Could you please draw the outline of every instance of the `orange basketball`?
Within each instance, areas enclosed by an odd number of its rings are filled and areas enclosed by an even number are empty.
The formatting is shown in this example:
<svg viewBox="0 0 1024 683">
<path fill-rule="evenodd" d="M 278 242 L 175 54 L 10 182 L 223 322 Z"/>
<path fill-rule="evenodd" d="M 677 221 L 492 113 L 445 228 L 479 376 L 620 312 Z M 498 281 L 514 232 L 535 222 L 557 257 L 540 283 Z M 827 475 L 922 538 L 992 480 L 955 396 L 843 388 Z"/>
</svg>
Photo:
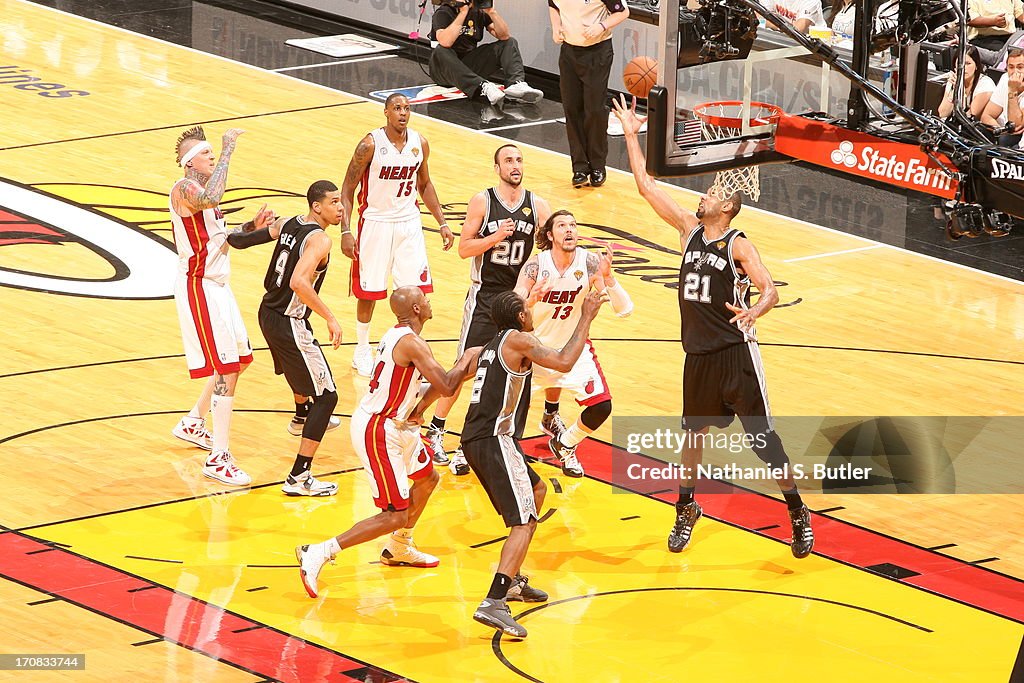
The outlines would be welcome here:
<svg viewBox="0 0 1024 683">
<path fill-rule="evenodd" d="M 655 85 L 657 77 L 658 62 L 653 58 L 646 56 L 638 56 L 630 61 L 626 66 L 623 73 L 623 81 L 628 92 L 639 98 L 646 98 L 651 88 Z"/>
</svg>

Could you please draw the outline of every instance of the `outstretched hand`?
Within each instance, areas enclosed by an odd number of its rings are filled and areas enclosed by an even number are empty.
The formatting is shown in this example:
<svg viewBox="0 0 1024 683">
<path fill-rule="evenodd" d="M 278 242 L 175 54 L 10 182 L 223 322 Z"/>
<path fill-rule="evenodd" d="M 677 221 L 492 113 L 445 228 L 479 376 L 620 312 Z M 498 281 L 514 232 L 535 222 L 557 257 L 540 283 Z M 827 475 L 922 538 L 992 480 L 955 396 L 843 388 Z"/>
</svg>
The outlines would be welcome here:
<svg viewBox="0 0 1024 683">
<path fill-rule="evenodd" d="M 636 110 L 637 101 L 636 97 L 632 97 L 632 102 L 629 106 L 624 95 L 620 94 L 618 98 L 614 99 L 612 103 L 614 113 L 621 123 L 625 134 L 637 134 L 640 130 L 642 126 L 647 120 L 647 116 L 641 116 L 637 115 Z"/>
<path fill-rule="evenodd" d="M 244 231 L 249 232 L 268 227 L 276 220 L 275 212 L 271 209 L 268 209 L 266 204 L 263 204 L 252 220 L 251 223 L 251 229 L 247 229 Z M 243 224 L 243 228 L 248 227 L 247 224 Z"/>
<path fill-rule="evenodd" d="M 551 284 L 547 278 L 543 278 L 536 281 L 534 284 L 525 300 L 525 304 L 527 307 L 531 307 L 544 298 L 551 291 Z"/>
<path fill-rule="evenodd" d="M 453 233 L 447 225 L 440 225 L 440 232 L 443 244 L 443 250 L 446 251 L 450 250 L 454 243 L 454 237 Z"/>
</svg>

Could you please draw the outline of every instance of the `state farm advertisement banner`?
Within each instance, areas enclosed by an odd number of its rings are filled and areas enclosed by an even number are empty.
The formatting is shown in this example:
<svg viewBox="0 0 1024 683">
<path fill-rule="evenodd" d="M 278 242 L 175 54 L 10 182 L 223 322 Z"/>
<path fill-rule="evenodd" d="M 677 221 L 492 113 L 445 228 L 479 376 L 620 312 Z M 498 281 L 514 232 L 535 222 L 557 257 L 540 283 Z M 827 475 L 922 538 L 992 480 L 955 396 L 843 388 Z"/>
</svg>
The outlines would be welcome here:
<svg viewBox="0 0 1024 683">
<path fill-rule="evenodd" d="M 775 147 L 776 151 L 794 158 L 885 183 L 950 199 L 956 197 L 957 181 L 949 176 L 918 146 L 890 141 L 867 134 L 848 130 L 825 122 L 810 120 L 795 116 L 784 115 L 780 118 L 776 132 Z M 956 168 L 943 154 L 935 155 L 952 169 Z"/>
</svg>

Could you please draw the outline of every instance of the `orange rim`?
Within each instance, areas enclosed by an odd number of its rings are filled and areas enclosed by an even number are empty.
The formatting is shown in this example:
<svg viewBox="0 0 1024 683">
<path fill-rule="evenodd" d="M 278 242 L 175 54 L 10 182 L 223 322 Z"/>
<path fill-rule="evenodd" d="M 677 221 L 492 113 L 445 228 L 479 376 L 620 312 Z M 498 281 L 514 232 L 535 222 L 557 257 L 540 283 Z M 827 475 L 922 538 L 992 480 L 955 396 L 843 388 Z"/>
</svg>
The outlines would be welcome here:
<svg viewBox="0 0 1024 683">
<path fill-rule="evenodd" d="M 743 102 L 736 100 L 726 100 L 701 103 L 694 106 L 693 113 L 706 124 L 723 128 L 741 129 L 743 125 L 743 118 L 709 113 L 705 110 L 717 107 L 733 107 L 742 108 Z M 751 125 L 776 124 L 783 113 L 781 107 L 771 104 L 757 101 L 753 101 L 749 104 L 753 112 L 755 108 L 770 112 L 767 117 L 761 116 L 751 119 Z"/>
</svg>

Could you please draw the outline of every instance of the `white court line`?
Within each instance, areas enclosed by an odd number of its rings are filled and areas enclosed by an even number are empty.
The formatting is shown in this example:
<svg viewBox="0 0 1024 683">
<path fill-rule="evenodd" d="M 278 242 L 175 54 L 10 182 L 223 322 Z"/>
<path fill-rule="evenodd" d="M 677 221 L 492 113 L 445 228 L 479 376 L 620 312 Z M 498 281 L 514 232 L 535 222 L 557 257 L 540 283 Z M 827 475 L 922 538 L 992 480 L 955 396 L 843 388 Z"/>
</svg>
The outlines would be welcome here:
<svg viewBox="0 0 1024 683">
<path fill-rule="evenodd" d="M 549 120 L 544 120 L 531 122 L 527 122 L 509 125 L 484 129 L 486 130 L 481 132 L 491 132 L 511 129 L 532 126 L 544 125 L 549 123 L 558 122 L 562 119 L 551 119 Z M 477 129 L 469 129 L 473 131 Z"/>
<path fill-rule="evenodd" d="M 814 259 L 825 257 L 845 254 L 875 249 L 886 245 L 878 244 L 871 245 L 843 250 L 823 253 L 783 260 L 784 263 L 790 263 Z"/>
<path fill-rule="evenodd" d="M 374 60 L 393 58 L 398 55 L 388 54 L 386 55 L 377 55 L 366 57 L 330 62 L 279 68 L 268 70 L 276 73 L 280 73 L 290 71 L 316 68 L 326 66 L 345 64 Z"/>
<path fill-rule="evenodd" d="M 1020 286 L 1024 284 L 1019 280 L 914 251 L 906 248 L 887 244 L 808 221 L 779 214 L 747 204 L 747 210 L 849 238 L 899 251 L 956 268 L 970 271 Z M 285 73 L 278 74 L 274 71 L 188 46 L 182 45 L 89 18 L 80 16 L 67 11 L 32 2 L 28 0 L 20 0 L 21 4 L 65 15 L 74 19 L 141 38 L 146 39 L 246 68 L 277 75 L 294 80 L 302 80 Z M 499 136 L 417 112 L 417 116 L 428 118 L 442 125 L 492 137 L 501 142 L 509 141 Z M 371 104 L 379 105 L 379 102 L 363 96 L 304 80 L 308 85 L 344 95 Z M 520 141 L 516 141 L 517 145 L 556 155 L 568 159 L 568 154 Z M 687 193 L 697 197 L 703 193 L 677 186 L 659 179 L 655 179 L 657 183 L 666 188 Z M 632 176 L 631 172 L 609 166 L 607 171 Z"/>
</svg>

